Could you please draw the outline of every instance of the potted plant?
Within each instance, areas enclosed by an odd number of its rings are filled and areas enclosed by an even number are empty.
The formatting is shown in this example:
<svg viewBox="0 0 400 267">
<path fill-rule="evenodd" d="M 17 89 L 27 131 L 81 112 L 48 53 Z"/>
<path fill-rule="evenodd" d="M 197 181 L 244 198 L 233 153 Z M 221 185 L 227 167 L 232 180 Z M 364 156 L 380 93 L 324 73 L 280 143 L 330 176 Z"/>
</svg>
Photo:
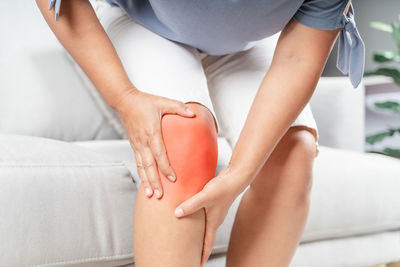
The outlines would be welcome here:
<svg viewBox="0 0 400 267">
<path fill-rule="evenodd" d="M 378 67 L 374 70 L 365 72 L 363 76 L 381 75 L 390 77 L 396 85 L 400 86 L 400 71 L 398 67 L 400 66 L 400 26 L 398 22 L 394 22 L 390 24 L 386 24 L 381 22 L 371 22 L 370 26 L 375 29 L 390 33 L 396 45 L 397 49 L 396 51 L 384 50 L 374 52 L 373 57 L 374 62 L 378 63 Z M 400 125 L 397 127 L 390 127 L 383 131 L 367 136 L 366 139 L 367 144 L 373 145 L 388 138 L 392 138 L 397 135 L 400 135 Z M 400 101 L 394 100 L 387 100 L 383 101 L 377 101 L 373 103 L 374 107 L 378 110 L 382 110 L 384 112 L 390 112 L 399 116 L 400 119 Z M 380 150 L 371 150 L 367 152 L 381 153 L 393 157 L 400 158 L 400 149 L 398 148 L 385 147 Z M 400 15 L 399 20 L 400 22 Z"/>
</svg>

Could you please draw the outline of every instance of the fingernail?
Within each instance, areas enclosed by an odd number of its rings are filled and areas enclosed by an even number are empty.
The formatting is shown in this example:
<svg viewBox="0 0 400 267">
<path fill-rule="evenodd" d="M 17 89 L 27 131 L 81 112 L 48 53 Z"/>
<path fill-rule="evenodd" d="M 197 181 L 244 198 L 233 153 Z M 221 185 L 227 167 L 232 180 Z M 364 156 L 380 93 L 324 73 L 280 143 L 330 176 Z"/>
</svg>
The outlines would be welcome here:
<svg viewBox="0 0 400 267">
<path fill-rule="evenodd" d="M 196 114 L 190 109 L 188 107 L 186 110 L 188 114 L 188 115 L 192 116 Z"/>
<path fill-rule="evenodd" d="M 183 209 L 181 208 L 177 208 L 174 213 L 175 213 L 175 216 L 179 217 L 183 216 Z"/>
<path fill-rule="evenodd" d="M 160 198 L 161 196 L 161 192 L 157 189 L 154 191 L 157 198 Z"/>
<path fill-rule="evenodd" d="M 150 196 L 152 194 L 152 190 L 148 188 L 145 188 L 145 192 L 146 196 Z"/>
<path fill-rule="evenodd" d="M 170 175 L 167 176 L 173 183 L 176 179 L 174 176 Z"/>
</svg>

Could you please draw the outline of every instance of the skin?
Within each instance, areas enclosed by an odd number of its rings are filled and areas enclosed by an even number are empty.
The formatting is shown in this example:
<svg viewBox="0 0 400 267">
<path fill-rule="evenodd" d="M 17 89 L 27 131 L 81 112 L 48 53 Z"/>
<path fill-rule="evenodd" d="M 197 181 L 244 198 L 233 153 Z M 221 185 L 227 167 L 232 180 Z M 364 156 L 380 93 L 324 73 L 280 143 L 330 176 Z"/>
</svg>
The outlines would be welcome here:
<svg viewBox="0 0 400 267">
<path fill-rule="evenodd" d="M 54 10 L 48 11 L 48 0 L 37 0 L 36 2 L 46 21 L 60 42 L 84 71 L 107 102 L 119 115 L 127 131 L 131 145 L 134 150 L 139 174 L 145 186 L 149 191 L 150 197 L 154 193 L 157 197 L 161 197 L 163 193 L 157 168 L 158 167 L 166 177 L 175 180 L 176 176 L 168 160 L 161 135 L 161 116 L 166 113 L 178 114 L 182 116 L 193 117 L 194 113 L 182 102 L 142 92 L 131 83 L 111 42 L 100 23 L 89 1 L 85 0 L 63 1 L 61 14 L 58 21 L 54 21 Z M 99 64 L 101 62 L 107 64 Z"/>
<path fill-rule="evenodd" d="M 312 181 L 312 167 L 315 154 L 315 138 L 308 130 L 301 127 L 291 127 L 283 137 L 259 173 L 243 196 L 238 209 L 232 230 L 227 255 L 227 266 L 289 266 L 304 229 L 309 210 Z"/>
<path fill-rule="evenodd" d="M 209 257 L 215 237 L 216 230 L 223 221 L 233 200 L 231 196 L 236 196 L 250 184 L 261 189 L 247 191 L 236 218 L 227 257 L 227 266 L 262 266 L 268 261 L 273 266 L 287 266 L 293 256 L 293 252 L 304 229 L 309 203 L 309 184 L 312 179 L 311 171 L 312 159 L 304 161 L 303 153 L 290 151 L 296 148 L 289 146 L 277 146 L 285 135 L 291 135 L 290 126 L 310 99 L 313 93 L 329 54 L 339 33 L 339 29 L 331 30 L 321 30 L 305 26 L 292 19 L 281 32 L 270 68 L 266 74 L 255 97 L 235 147 L 229 164 L 225 171 L 209 182 L 202 191 L 180 205 L 177 209 L 181 209 L 180 218 L 204 208 L 207 218 L 202 263 Z M 298 156 L 290 159 L 292 172 L 279 168 L 286 160 L 273 161 L 277 166 L 271 167 L 267 162 L 275 148 L 284 150 L 276 154 Z M 315 151 L 315 139 L 311 148 L 308 136 L 304 132 L 304 137 L 298 141 L 305 151 Z M 275 184 L 269 181 L 279 169 L 281 173 L 278 179 L 289 181 Z M 266 190 L 276 192 L 266 198 Z M 281 188 L 282 183 L 292 185 L 288 188 Z M 263 231 L 263 235 L 257 236 L 259 230 Z M 266 248 L 271 248 L 271 252 L 265 252 Z M 302 181 L 297 187 L 295 181 Z M 266 215 L 257 217 L 261 212 Z M 242 257 L 240 261 L 236 261 L 238 257 Z M 283 212 L 279 207 L 286 208 Z M 279 188 L 270 189 L 275 186 Z"/>
<path fill-rule="evenodd" d="M 172 165 L 177 172 L 177 180 L 173 183 L 161 175 L 162 184 L 166 193 L 161 199 L 146 198 L 142 183 L 139 187 L 135 204 L 134 221 L 134 231 L 133 236 L 134 244 L 135 266 L 141 267 L 150 266 L 154 267 L 175 266 L 199 266 L 201 258 L 205 225 L 205 212 L 201 210 L 183 219 L 179 219 L 174 216 L 174 208 L 182 202 L 200 191 L 208 181 L 212 179 L 215 173 L 218 153 L 217 134 L 211 113 L 204 106 L 194 103 L 189 103 L 190 108 L 196 112 L 196 118 L 187 118 L 173 114 L 167 114 L 162 119 L 162 129 L 164 142 Z M 154 261 L 155 257 L 160 260 Z"/>
<path fill-rule="evenodd" d="M 174 114 L 188 118 L 196 118 L 201 117 L 206 123 L 213 121 L 215 133 L 216 123 L 210 111 L 202 105 L 197 103 L 184 103 L 171 99 L 142 92 L 131 83 L 113 46 L 97 18 L 90 3 L 86 0 L 62 1 L 62 11 L 57 22 L 54 19 L 54 10 L 48 11 L 48 0 L 36 0 L 37 5 L 48 25 L 60 42 L 84 71 L 110 106 L 118 113 L 128 134 L 130 142 L 135 154 L 138 172 L 141 182 L 135 206 L 136 220 L 134 226 L 134 247 L 137 254 L 135 260 L 138 266 L 154 266 L 154 258 L 161 259 L 158 263 L 175 266 L 194 266 L 199 265 L 205 229 L 205 213 L 202 211 L 184 220 L 178 220 L 172 211 L 188 196 L 183 196 L 174 199 L 164 194 L 160 176 L 164 179 L 162 183 L 166 183 L 165 177 L 171 176 L 176 177 L 175 171 L 170 164 L 161 133 L 161 121 L 164 115 Z M 161 252 L 180 252 L 179 257 L 173 257 Z M 150 193 L 146 196 L 144 188 L 150 189 Z M 167 246 L 168 249 L 158 250 L 162 246 Z M 98 64 L 100 57 L 102 62 L 108 64 Z M 170 238 L 170 233 L 174 233 L 174 238 Z M 145 238 L 139 238 L 142 232 Z M 192 194 L 200 190 L 197 188 Z M 160 194 L 157 198 L 157 189 Z"/>
<path fill-rule="evenodd" d="M 169 113 L 191 118 L 196 115 L 189 110 L 198 108 L 195 112 L 210 112 L 198 104 L 187 104 L 142 92 L 130 82 L 114 49 L 87 0 L 64 1 L 58 22 L 54 22 L 54 13 L 48 11 L 48 0 L 36 0 L 46 21 L 59 40 L 88 76 L 105 99 L 119 114 L 127 131 L 136 159 L 141 180 L 135 210 L 135 224 L 142 234 L 134 229 L 136 260 L 142 266 L 196 266 L 203 265 L 208 258 L 214 242 L 217 228 L 223 221 L 234 199 L 250 184 L 250 189 L 245 192 L 238 211 L 232 231 L 227 257 L 227 266 L 284 266 L 288 266 L 303 231 L 308 212 L 312 177 L 312 166 L 315 153 L 315 140 L 309 129 L 290 126 L 311 97 L 340 29 L 320 30 L 302 25 L 292 19 L 281 33 L 270 68 L 266 74 L 251 107 L 228 166 L 207 182 L 203 188 L 178 206 L 181 199 L 167 201 L 168 191 L 164 192 L 162 184 L 168 176 L 177 177 L 169 161 L 161 133 L 161 119 L 164 114 Z M 144 188 L 149 188 L 150 192 L 146 197 Z M 98 64 L 99 57 L 106 64 Z M 208 115 L 209 122 L 216 120 Z"/>
</svg>

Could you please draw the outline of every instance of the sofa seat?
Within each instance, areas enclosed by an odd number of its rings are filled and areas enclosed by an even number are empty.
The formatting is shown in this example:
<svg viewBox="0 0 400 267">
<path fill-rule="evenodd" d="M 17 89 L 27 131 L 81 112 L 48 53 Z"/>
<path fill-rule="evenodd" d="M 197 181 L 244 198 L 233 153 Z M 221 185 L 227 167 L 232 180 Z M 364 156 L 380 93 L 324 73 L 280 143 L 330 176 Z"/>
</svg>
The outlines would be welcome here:
<svg viewBox="0 0 400 267">
<path fill-rule="evenodd" d="M 0 256 L 3 266 L 122 266 L 131 264 L 134 260 L 132 250 L 132 219 L 135 199 L 140 181 L 137 176 L 133 153 L 127 140 L 75 142 L 71 143 L 29 136 L 0 134 L 0 230 Z M 365 234 L 388 232 L 400 228 L 400 200 L 396 198 L 400 184 L 400 161 L 375 154 L 365 154 L 322 147 L 315 163 L 315 177 L 310 215 L 302 241 L 305 254 L 315 241 L 339 238 L 352 238 Z M 219 266 L 225 259 L 222 253 L 226 251 L 230 232 L 242 193 L 234 202 L 223 224 L 219 227 L 213 251 L 214 257 L 205 267 Z M 232 151 L 224 138 L 218 138 L 219 152 L 217 172 L 227 165 Z M 386 172 L 384 176 L 378 172 L 384 168 Z M 357 189 L 357 198 L 352 194 Z M 379 184 L 374 177 L 380 177 Z"/>
<path fill-rule="evenodd" d="M 400 160 L 377 154 L 357 152 L 320 146 L 320 154 L 316 157 L 314 167 L 314 180 L 310 212 L 305 231 L 302 238 L 302 243 L 307 242 L 346 237 L 396 230 L 400 229 L 400 201 L 398 197 L 400 185 Z M 92 141 L 74 142 L 79 145 L 98 152 L 105 153 L 119 160 L 134 161 L 134 155 L 127 140 L 113 140 L 109 141 Z M 225 251 L 234 217 L 231 213 L 235 214 L 242 195 L 241 193 L 232 206 L 227 218 L 217 233 L 217 244 L 226 244 L 214 247 L 214 252 Z M 225 166 L 229 161 L 231 150 L 225 139 L 219 137 L 219 161 L 217 171 Z M 137 184 L 141 183 L 137 179 Z"/>
<path fill-rule="evenodd" d="M 362 153 L 331 148 L 322 146 L 320 155 L 316 159 L 314 166 L 314 188 L 312 193 L 310 214 L 302 241 L 311 241 L 375 233 L 400 229 L 400 200 L 399 196 L 400 180 L 400 160 L 382 155 L 369 153 Z"/>
</svg>

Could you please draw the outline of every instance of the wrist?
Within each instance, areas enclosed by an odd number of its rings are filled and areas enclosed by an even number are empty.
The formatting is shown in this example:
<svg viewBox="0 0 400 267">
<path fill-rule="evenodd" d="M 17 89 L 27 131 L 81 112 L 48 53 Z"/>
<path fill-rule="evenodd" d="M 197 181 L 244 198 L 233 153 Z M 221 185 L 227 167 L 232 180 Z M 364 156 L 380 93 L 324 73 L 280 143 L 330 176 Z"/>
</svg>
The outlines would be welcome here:
<svg viewBox="0 0 400 267">
<path fill-rule="evenodd" d="M 241 166 L 234 165 L 230 162 L 226 168 L 226 171 L 231 178 L 232 176 L 232 183 L 235 190 L 237 194 L 239 194 L 245 190 L 255 177 L 256 176 L 256 172 L 251 170 L 250 168 L 246 168 Z"/>
<path fill-rule="evenodd" d="M 126 100 L 130 98 L 139 92 L 139 90 L 131 84 L 131 85 L 126 86 L 126 87 L 117 93 L 119 94 L 115 97 L 114 97 L 113 101 L 110 101 L 110 105 L 113 110 L 114 110 L 119 114 L 123 112 L 126 108 Z"/>
</svg>

